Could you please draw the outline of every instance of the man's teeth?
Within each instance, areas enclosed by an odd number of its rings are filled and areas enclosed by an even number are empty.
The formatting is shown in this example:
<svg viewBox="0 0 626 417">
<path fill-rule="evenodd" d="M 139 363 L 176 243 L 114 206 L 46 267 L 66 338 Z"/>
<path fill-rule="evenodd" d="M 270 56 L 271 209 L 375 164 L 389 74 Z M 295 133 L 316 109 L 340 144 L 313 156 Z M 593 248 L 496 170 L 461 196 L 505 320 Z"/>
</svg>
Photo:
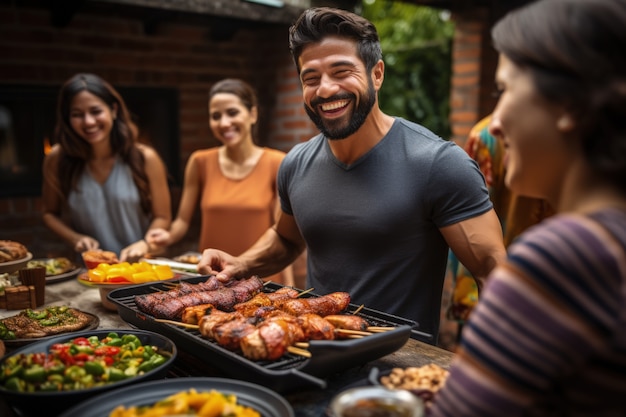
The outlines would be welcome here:
<svg viewBox="0 0 626 417">
<path fill-rule="evenodd" d="M 325 111 L 331 111 L 345 106 L 346 104 L 347 106 L 347 101 L 341 101 L 337 102 L 329 103 L 322 105 L 322 110 Z"/>
</svg>

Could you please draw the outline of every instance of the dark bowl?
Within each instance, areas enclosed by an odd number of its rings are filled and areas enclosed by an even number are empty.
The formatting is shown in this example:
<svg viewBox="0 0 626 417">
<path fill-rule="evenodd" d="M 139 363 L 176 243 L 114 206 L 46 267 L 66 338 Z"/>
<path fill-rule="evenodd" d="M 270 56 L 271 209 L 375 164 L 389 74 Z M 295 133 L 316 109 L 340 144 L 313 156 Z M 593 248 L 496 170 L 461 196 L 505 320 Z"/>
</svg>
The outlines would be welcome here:
<svg viewBox="0 0 626 417">
<path fill-rule="evenodd" d="M 293 409 L 286 399 L 268 388 L 249 382 L 225 378 L 193 377 L 185 377 L 146 382 L 103 394 L 85 401 L 65 411 L 60 417 L 108 417 L 116 407 L 149 406 L 175 393 L 189 390 L 193 388 L 199 392 L 216 390 L 226 394 L 236 395 L 238 404 L 253 408 L 264 417 L 294 417 Z"/>
<path fill-rule="evenodd" d="M 56 343 L 64 343 L 79 337 L 85 337 L 98 336 L 100 340 L 111 332 L 115 332 L 121 336 L 128 334 L 134 334 L 141 340 L 142 344 L 156 346 L 161 354 L 168 357 L 167 361 L 160 366 L 141 375 L 102 386 L 82 390 L 49 392 L 21 392 L 9 390 L 0 385 L 0 393 L 19 415 L 24 417 L 41 416 L 44 409 L 46 416 L 54 416 L 84 400 L 103 393 L 137 383 L 164 378 L 168 370 L 172 365 L 177 355 L 177 349 L 173 341 L 168 338 L 153 332 L 135 329 L 100 329 L 77 332 L 46 339 L 15 350 L 0 359 L 0 367 L 9 358 L 15 355 L 49 352 L 49 347 Z"/>
</svg>

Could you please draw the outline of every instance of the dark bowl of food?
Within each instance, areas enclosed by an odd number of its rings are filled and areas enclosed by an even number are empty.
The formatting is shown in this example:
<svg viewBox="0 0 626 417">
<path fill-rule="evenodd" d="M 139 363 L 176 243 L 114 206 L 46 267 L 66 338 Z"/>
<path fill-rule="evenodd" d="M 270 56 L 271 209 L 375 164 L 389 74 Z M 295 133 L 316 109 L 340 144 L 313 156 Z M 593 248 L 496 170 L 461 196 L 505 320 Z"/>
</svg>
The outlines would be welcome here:
<svg viewBox="0 0 626 417">
<path fill-rule="evenodd" d="M 46 339 L 18 349 L 0 358 L 0 393 L 21 417 L 40 416 L 43 407 L 45 415 L 52 416 L 57 415 L 72 406 L 91 397 L 111 390 L 146 381 L 164 378 L 177 356 L 176 346 L 170 339 L 153 332 L 135 329 L 108 329 L 104 330 L 89 330 Z"/>
</svg>

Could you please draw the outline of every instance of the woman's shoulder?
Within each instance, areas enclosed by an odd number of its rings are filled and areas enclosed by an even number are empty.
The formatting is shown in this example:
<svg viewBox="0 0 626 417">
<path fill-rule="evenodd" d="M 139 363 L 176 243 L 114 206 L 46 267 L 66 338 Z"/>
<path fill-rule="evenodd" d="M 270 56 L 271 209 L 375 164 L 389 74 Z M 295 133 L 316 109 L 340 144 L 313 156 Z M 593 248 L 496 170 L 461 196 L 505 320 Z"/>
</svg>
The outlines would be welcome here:
<svg viewBox="0 0 626 417">
<path fill-rule="evenodd" d="M 149 145 L 141 143 L 139 143 L 135 145 L 136 147 L 142 154 L 146 160 L 156 158 L 161 159 L 161 158 L 156 149 Z"/>
<path fill-rule="evenodd" d="M 216 161 L 218 157 L 219 147 L 214 147 L 210 148 L 204 149 L 199 149 L 192 152 L 189 158 L 189 161 L 205 161 L 208 159 L 214 158 Z"/>
<path fill-rule="evenodd" d="M 579 250 L 583 253 L 601 252 L 607 249 L 609 245 L 622 246 L 622 251 L 626 250 L 626 242 L 618 242 L 626 225 L 626 211 L 608 208 L 586 214 L 566 213 L 554 215 L 529 228 L 517 238 L 509 248 L 509 253 L 525 254 L 530 249 L 534 252 L 550 253 L 564 255 L 565 252 L 570 253 L 574 250 Z"/>
<path fill-rule="evenodd" d="M 263 150 L 264 154 L 268 156 L 270 158 L 274 160 L 282 160 L 286 156 L 286 152 L 273 148 L 264 147 Z"/>
</svg>

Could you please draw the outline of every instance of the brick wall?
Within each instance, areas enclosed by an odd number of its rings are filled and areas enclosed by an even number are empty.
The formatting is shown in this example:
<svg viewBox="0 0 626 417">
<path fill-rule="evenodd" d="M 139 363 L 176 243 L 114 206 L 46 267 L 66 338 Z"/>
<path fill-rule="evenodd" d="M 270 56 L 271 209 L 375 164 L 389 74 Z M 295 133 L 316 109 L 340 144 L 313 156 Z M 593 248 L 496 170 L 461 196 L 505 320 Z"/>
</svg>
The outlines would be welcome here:
<svg viewBox="0 0 626 417">
<path fill-rule="evenodd" d="M 258 91 L 260 104 L 260 141 L 267 146 L 288 150 L 296 143 L 309 138 L 316 130 L 302 109 L 299 84 L 287 45 L 287 26 L 279 24 L 245 27 L 237 31 L 231 40 L 212 40 L 210 25 L 203 22 L 176 19 L 162 21 L 149 35 L 145 33 L 141 15 L 136 12 L 96 13 L 82 10 L 75 14 L 66 28 L 52 26 L 50 14 L 45 8 L 37 6 L 17 6 L 11 2 L 1 2 L 0 7 L 0 84 L 30 84 L 58 86 L 76 72 L 95 72 L 117 86 L 176 88 L 179 94 L 180 179 L 187 159 L 194 150 L 214 145 L 208 126 L 207 103 L 208 90 L 215 81 L 225 77 L 240 77 L 252 83 Z M 36 257 L 59 256 L 68 252 L 64 244 L 43 225 L 40 219 L 41 205 L 39 196 L 0 199 L 0 239 L 17 240 L 26 244 Z M 192 227 L 186 239 L 172 248 L 173 252 L 196 249 L 197 227 Z M 180 189 L 172 189 L 174 214 L 177 207 Z"/>
<path fill-rule="evenodd" d="M 494 88 L 494 77 L 497 60 L 497 54 L 491 45 L 490 30 L 493 20 L 492 11 L 485 8 L 474 8 L 461 12 L 453 13 L 452 18 L 455 24 L 455 31 L 453 47 L 453 61 L 450 100 L 451 109 L 450 118 L 452 130 L 452 140 L 461 145 L 465 143 L 470 130 L 475 123 L 490 113 L 495 105 Z"/>
</svg>

